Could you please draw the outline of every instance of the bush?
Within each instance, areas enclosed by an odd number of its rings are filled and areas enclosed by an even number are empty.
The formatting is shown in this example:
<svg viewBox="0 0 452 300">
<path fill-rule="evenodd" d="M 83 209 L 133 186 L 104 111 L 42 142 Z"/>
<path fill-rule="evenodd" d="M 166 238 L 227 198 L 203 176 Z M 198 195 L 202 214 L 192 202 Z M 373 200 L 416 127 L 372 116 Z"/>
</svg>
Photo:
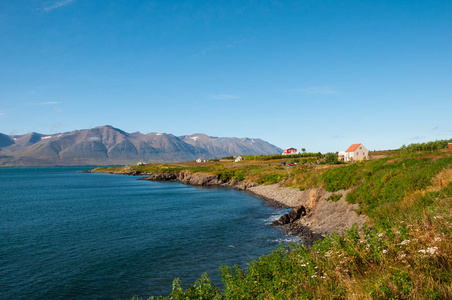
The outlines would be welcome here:
<svg viewBox="0 0 452 300">
<path fill-rule="evenodd" d="M 328 164 L 337 164 L 339 163 L 337 154 L 333 153 L 327 153 L 325 156 L 325 162 Z"/>
<path fill-rule="evenodd" d="M 325 200 L 330 201 L 336 202 L 342 198 L 342 195 L 340 194 L 332 194 Z"/>
</svg>

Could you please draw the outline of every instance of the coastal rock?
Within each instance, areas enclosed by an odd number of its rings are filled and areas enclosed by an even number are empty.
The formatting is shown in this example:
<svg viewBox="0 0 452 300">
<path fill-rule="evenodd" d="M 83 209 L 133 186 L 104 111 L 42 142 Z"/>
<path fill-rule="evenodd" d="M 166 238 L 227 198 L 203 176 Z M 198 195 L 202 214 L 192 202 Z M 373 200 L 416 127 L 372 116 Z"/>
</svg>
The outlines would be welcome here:
<svg viewBox="0 0 452 300">
<path fill-rule="evenodd" d="M 291 210 L 290 212 L 281 216 L 279 220 L 273 222 L 272 225 L 277 225 L 275 226 L 281 225 L 285 225 L 291 223 L 292 223 L 297 220 L 303 216 L 305 216 L 307 212 L 305 207 L 304 206 L 300 206 Z"/>
<path fill-rule="evenodd" d="M 219 185 L 222 183 L 219 179 L 218 176 L 202 173 L 195 173 L 185 172 L 183 171 L 178 174 L 178 180 L 182 183 L 197 186 L 212 186 Z"/>
<path fill-rule="evenodd" d="M 178 179 L 176 173 L 172 172 L 161 173 L 155 172 L 156 173 L 152 173 L 147 177 L 140 178 L 139 180 L 160 181 L 174 181 Z"/>
</svg>

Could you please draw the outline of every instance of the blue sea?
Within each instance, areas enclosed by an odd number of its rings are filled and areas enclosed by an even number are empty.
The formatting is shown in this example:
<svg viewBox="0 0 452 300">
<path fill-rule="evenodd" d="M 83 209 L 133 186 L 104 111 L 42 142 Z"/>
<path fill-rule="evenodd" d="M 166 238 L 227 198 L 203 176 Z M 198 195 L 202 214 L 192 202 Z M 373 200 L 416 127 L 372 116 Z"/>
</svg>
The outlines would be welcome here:
<svg viewBox="0 0 452 300">
<path fill-rule="evenodd" d="M 134 176 L 80 173 L 88 168 L 6 168 L 0 169 L 0 299 L 130 299 L 134 296 L 145 297 L 169 294 L 173 278 L 180 278 L 184 287 L 192 284 L 203 272 L 207 272 L 215 284 L 221 286 L 221 280 L 218 269 L 220 265 L 239 265 L 245 268 L 252 259 L 271 252 L 278 244 L 292 239 L 268 224 L 285 212 L 268 207 L 260 198 L 241 191 L 224 188 L 202 188 L 184 185 L 177 182 L 160 182 L 140 181 Z"/>
</svg>

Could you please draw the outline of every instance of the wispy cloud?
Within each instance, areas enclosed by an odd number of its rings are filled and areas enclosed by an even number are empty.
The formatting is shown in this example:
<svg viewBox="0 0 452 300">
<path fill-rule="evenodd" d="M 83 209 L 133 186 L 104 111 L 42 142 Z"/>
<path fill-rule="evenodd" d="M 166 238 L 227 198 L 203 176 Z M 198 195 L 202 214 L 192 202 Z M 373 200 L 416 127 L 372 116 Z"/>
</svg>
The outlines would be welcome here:
<svg viewBox="0 0 452 300">
<path fill-rule="evenodd" d="M 241 98 L 238 96 L 227 94 L 220 94 L 218 95 L 212 95 L 210 98 L 213 100 L 225 100 L 237 99 Z"/>
<path fill-rule="evenodd" d="M 60 102 L 43 102 L 39 103 L 34 104 L 36 105 L 54 105 L 62 103 Z"/>
<path fill-rule="evenodd" d="M 247 39 L 238 39 L 240 40 L 236 40 L 225 43 L 224 41 L 218 41 L 208 46 L 201 50 L 197 53 L 192 56 L 197 57 L 200 56 L 198 55 L 204 56 L 214 51 L 227 49 L 234 48 L 247 41 L 245 40 Z"/>
<path fill-rule="evenodd" d="M 410 139 L 412 140 L 422 140 L 428 138 L 425 136 L 415 136 Z"/>
<path fill-rule="evenodd" d="M 439 129 L 440 126 L 439 125 L 434 127 L 430 130 L 432 131 L 436 131 L 435 130 Z"/>
<path fill-rule="evenodd" d="M 0 117 L 7 115 L 5 114 L 7 113 L 0 112 Z"/>
<path fill-rule="evenodd" d="M 346 137 L 342 135 L 336 135 L 331 138 L 333 138 L 338 139 L 342 139 Z"/>
<path fill-rule="evenodd" d="M 311 95 L 328 95 L 339 94 L 339 92 L 333 88 L 326 86 L 315 86 L 311 87 L 304 88 L 298 89 L 296 89 L 290 90 L 296 92 L 300 92 Z"/>
<path fill-rule="evenodd" d="M 70 4 L 76 1 L 77 0 L 61 0 L 63 1 L 58 1 L 43 8 L 44 11 L 52 11 L 52 10 L 60 8 Z"/>
</svg>

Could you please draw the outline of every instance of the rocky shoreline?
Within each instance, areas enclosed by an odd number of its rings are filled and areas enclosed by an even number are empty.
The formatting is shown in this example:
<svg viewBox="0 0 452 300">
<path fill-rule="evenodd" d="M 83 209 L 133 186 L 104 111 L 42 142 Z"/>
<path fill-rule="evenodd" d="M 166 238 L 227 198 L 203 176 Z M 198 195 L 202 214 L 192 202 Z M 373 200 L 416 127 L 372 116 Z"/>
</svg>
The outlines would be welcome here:
<svg viewBox="0 0 452 300">
<path fill-rule="evenodd" d="M 349 204 L 345 201 L 345 197 L 349 191 L 339 191 L 334 194 L 341 194 L 342 198 L 335 202 L 326 200 L 332 194 L 321 188 L 314 188 L 307 190 L 301 191 L 297 189 L 282 187 L 278 184 L 264 186 L 251 182 L 233 180 L 227 181 L 221 180 L 219 176 L 205 173 L 192 173 L 188 171 L 143 173 L 138 171 L 134 171 L 129 173 L 120 173 L 110 172 L 114 174 L 131 175 L 147 175 L 138 180 L 161 181 L 178 181 L 184 184 L 196 186 L 223 186 L 245 191 L 261 198 L 270 206 L 276 208 L 292 208 L 291 212 L 283 216 L 277 221 L 272 224 L 278 226 L 287 234 L 299 236 L 307 245 L 312 244 L 313 241 L 321 239 L 327 234 L 336 233 L 341 234 L 356 224 L 360 227 L 367 221 L 367 217 L 363 215 L 358 215 L 355 211 L 360 207 L 356 204 Z"/>
</svg>

